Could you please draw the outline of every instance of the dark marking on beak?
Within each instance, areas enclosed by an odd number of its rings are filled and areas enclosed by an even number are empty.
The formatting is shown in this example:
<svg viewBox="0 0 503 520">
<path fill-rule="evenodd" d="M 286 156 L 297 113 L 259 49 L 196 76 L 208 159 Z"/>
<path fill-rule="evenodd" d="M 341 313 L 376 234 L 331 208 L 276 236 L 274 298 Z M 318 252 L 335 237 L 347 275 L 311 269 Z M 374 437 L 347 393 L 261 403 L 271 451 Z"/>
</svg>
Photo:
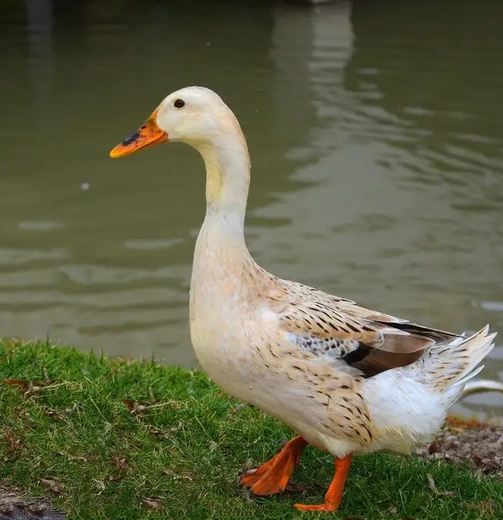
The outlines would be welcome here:
<svg viewBox="0 0 503 520">
<path fill-rule="evenodd" d="M 137 141 L 140 136 L 139 132 L 137 131 L 129 137 L 124 140 L 121 144 L 125 146 L 127 146 Z"/>
</svg>

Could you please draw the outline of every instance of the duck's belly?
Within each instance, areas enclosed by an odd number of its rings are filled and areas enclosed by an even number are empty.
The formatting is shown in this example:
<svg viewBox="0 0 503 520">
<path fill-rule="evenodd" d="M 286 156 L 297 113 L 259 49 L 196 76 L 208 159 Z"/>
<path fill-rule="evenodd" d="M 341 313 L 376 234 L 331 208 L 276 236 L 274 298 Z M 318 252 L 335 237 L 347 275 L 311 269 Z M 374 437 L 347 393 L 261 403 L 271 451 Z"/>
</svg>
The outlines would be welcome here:
<svg viewBox="0 0 503 520">
<path fill-rule="evenodd" d="M 192 332 L 192 340 L 195 353 L 202 368 L 216 384 L 228 393 L 241 400 L 260 407 L 274 408 L 280 405 L 279 387 L 283 386 L 284 382 L 280 372 L 267 367 L 263 360 L 257 357 L 252 346 L 246 349 L 240 349 L 232 338 L 219 339 L 219 341 L 207 341 L 211 338 L 208 335 L 204 338 Z"/>
<path fill-rule="evenodd" d="M 240 349 L 231 344 L 225 343 L 208 345 L 201 337 L 193 334 L 193 346 L 201 366 L 211 379 L 226 392 L 238 399 L 253 405 L 280 420 L 297 432 L 311 444 L 322 451 L 330 452 L 338 456 L 343 456 L 355 450 L 357 446 L 347 440 L 337 438 L 336 432 L 329 432 L 323 425 L 326 414 L 326 407 L 314 400 L 312 396 L 313 388 L 304 381 L 297 379 L 293 380 L 280 365 L 274 366 L 264 362 L 263 358 L 256 354 L 252 345 L 246 349 Z"/>
</svg>

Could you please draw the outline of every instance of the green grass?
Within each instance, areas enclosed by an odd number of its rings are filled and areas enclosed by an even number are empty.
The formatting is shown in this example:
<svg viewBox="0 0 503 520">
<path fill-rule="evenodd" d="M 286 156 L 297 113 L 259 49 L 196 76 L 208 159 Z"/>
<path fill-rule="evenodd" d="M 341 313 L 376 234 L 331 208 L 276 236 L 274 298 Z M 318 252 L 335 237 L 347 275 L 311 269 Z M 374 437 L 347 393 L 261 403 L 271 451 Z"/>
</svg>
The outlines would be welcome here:
<svg viewBox="0 0 503 520">
<path fill-rule="evenodd" d="M 292 431 L 250 406 L 234 411 L 238 402 L 224 394 L 202 374 L 152 362 L 130 362 L 114 360 L 69 348 L 37 343 L 0 342 L 0 380 L 11 379 L 35 381 L 55 380 L 46 387 L 30 389 L 0 383 L 0 488 L 18 488 L 32 495 L 50 495 L 54 504 L 68 512 L 68 518 L 97 519 L 203 519 L 212 518 L 289 519 L 325 517 L 323 513 L 300 513 L 292 508 L 293 502 L 320 503 L 332 476 L 332 459 L 309 447 L 293 480 L 306 486 L 305 491 L 269 498 L 252 497 L 238 482 L 238 471 L 247 464 L 259 464 L 274 455 L 283 441 L 292 437 Z M 503 483 L 491 477 L 479 478 L 467 469 L 452 465 L 430 464 L 414 457 L 402 457 L 380 454 L 357 459 L 350 473 L 343 503 L 339 513 L 328 517 L 378 519 L 484 519 L 503 518 Z M 131 413 L 122 399 L 159 401 L 139 413 Z M 42 479 L 57 482 L 66 491 L 58 493 L 41 483 Z M 433 493 L 428 484 L 427 473 L 433 477 L 439 491 L 448 493 Z"/>
</svg>

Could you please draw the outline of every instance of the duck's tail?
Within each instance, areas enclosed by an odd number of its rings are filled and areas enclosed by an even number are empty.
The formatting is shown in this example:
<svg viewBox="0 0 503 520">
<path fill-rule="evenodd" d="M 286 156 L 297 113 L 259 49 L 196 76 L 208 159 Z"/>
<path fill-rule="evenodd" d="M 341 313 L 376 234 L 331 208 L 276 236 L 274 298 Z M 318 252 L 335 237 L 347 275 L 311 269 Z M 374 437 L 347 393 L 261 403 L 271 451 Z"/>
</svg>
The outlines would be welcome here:
<svg viewBox="0 0 503 520">
<path fill-rule="evenodd" d="M 479 332 L 467 338 L 457 337 L 450 341 L 444 341 L 429 347 L 428 351 L 417 361 L 410 365 L 386 371 L 365 380 L 363 387 L 363 395 L 368 405 L 374 425 L 379 434 L 374 444 L 379 449 L 408 452 L 418 443 L 428 443 L 445 421 L 448 409 L 461 397 L 467 381 L 478 374 L 483 368 L 480 363 L 493 347 L 493 341 L 496 334 L 489 334 L 487 326 Z"/>
<path fill-rule="evenodd" d="M 494 340 L 496 333 L 490 333 L 487 324 L 483 329 L 468 338 L 460 337 L 448 343 L 444 343 L 433 346 L 421 360 L 423 364 L 422 369 L 426 379 L 424 383 L 428 384 L 435 393 L 442 394 L 445 398 L 444 403 L 448 407 L 460 397 L 464 389 L 466 382 L 478 374 L 485 367 L 479 363 L 490 353 L 494 346 Z"/>
</svg>

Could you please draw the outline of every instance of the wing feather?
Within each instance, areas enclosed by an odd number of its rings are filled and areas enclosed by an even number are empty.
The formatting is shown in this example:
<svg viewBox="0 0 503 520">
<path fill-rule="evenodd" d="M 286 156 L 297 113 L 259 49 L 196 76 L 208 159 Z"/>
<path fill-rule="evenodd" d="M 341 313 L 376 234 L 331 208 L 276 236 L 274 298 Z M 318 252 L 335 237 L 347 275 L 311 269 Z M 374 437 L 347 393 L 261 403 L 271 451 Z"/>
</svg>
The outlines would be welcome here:
<svg viewBox="0 0 503 520">
<path fill-rule="evenodd" d="M 353 301 L 336 297 L 294 282 L 281 281 L 280 290 L 276 289 L 270 300 L 271 307 L 279 314 L 280 326 L 302 350 L 307 351 L 315 355 L 339 360 L 361 371 L 365 377 L 370 377 L 387 370 L 408 365 L 416 361 L 434 344 L 450 341 L 459 336 L 452 333 L 415 324 L 408 321 L 359 306 Z"/>
</svg>

